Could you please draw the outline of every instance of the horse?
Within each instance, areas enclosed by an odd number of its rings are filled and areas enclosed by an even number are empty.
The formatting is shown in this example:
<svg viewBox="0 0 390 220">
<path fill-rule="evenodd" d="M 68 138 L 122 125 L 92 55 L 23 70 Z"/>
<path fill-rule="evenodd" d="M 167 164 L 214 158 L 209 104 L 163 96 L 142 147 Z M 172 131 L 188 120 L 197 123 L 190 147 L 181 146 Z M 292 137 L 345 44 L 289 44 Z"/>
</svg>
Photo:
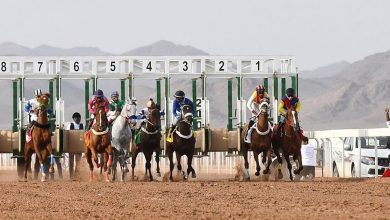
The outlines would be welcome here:
<svg viewBox="0 0 390 220">
<path fill-rule="evenodd" d="M 186 177 L 184 171 L 182 171 L 181 161 L 181 157 L 186 154 L 188 161 L 187 175 L 192 174 L 191 178 L 196 178 L 196 173 L 192 166 L 192 162 L 195 146 L 195 138 L 192 131 L 192 126 L 193 116 L 191 112 L 191 109 L 189 105 L 184 105 L 182 108 L 182 119 L 178 122 L 176 127 L 173 132 L 172 136 L 173 138 L 173 142 L 166 142 L 166 149 L 167 153 L 170 163 L 170 173 L 169 180 L 173 181 L 172 173 L 174 168 L 173 157 L 173 152 L 176 152 L 177 166 L 178 170 L 182 175 L 184 180 Z"/>
<path fill-rule="evenodd" d="M 161 151 L 160 145 L 161 135 L 160 131 L 161 123 L 160 114 L 160 110 L 154 107 L 151 111 L 145 121 L 146 127 L 141 126 L 139 133 L 141 131 L 140 137 L 141 143 L 136 145 L 135 151 L 132 155 L 132 179 L 135 179 L 134 171 L 136 164 L 136 158 L 138 153 L 142 151 L 144 155 L 146 160 L 145 167 L 145 177 L 149 170 L 149 175 L 150 181 L 153 181 L 153 177 L 151 171 L 151 162 L 152 156 L 154 151 L 156 151 L 157 175 L 157 176 L 161 176 L 159 164 L 160 157 Z"/>
<path fill-rule="evenodd" d="M 286 160 L 289 171 L 290 176 L 289 177 L 291 181 L 293 180 L 292 171 L 291 172 L 292 166 L 289 157 L 291 155 L 293 155 L 293 158 L 296 162 L 298 168 L 294 170 L 294 174 L 298 175 L 303 168 L 301 152 L 301 137 L 299 123 L 298 118 L 298 114 L 296 111 L 295 106 L 291 106 L 291 107 L 287 109 L 287 112 L 284 126 L 281 130 L 281 138 L 277 132 L 279 125 L 275 126 L 273 131 L 275 135 L 272 141 L 273 149 L 275 154 L 276 154 L 279 165 L 278 170 L 278 177 L 279 179 L 283 178 L 283 173 L 282 175 L 281 169 L 282 159 L 278 150 L 281 149 L 282 153 Z"/>
<path fill-rule="evenodd" d="M 89 165 L 90 172 L 89 173 L 89 179 L 92 183 L 93 179 L 93 169 L 94 167 L 92 161 L 92 157 L 98 168 L 102 165 L 99 164 L 97 154 L 99 153 L 103 155 L 103 166 L 105 174 L 105 181 L 109 182 L 108 174 L 109 170 L 108 169 L 111 165 L 112 148 L 110 144 L 110 137 L 108 125 L 108 121 L 106 115 L 105 109 L 105 105 L 104 101 L 97 101 L 94 103 L 95 115 L 95 122 L 92 126 L 90 130 L 84 133 L 84 137 L 85 153 L 87 161 Z"/>
<path fill-rule="evenodd" d="M 262 153 L 262 163 L 265 164 L 267 160 L 266 168 L 263 172 L 263 174 L 270 174 L 270 166 L 272 162 L 272 148 L 271 150 L 272 126 L 268 120 L 268 116 L 269 104 L 266 99 L 262 99 L 259 108 L 259 113 L 255 117 L 255 125 L 252 129 L 256 132 L 251 132 L 250 136 L 251 140 L 251 143 L 244 142 L 246 132 L 243 132 L 242 136 L 243 148 L 243 154 L 245 162 L 244 164 L 246 171 L 246 179 L 250 180 L 249 170 L 248 155 L 248 150 L 253 150 L 254 156 L 256 163 L 256 171 L 255 175 L 258 176 L 260 175 L 259 154 Z M 244 130 L 250 131 L 248 130 L 250 129 L 247 124 Z"/>
<path fill-rule="evenodd" d="M 131 128 L 129 123 L 131 119 L 135 116 L 136 112 L 136 106 L 126 101 L 126 103 L 122 110 L 120 114 L 115 120 L 112 127 L 111 136 L 111 144 L 113 151 L 112 175 L 112 180 L 116 180 L 116 171 L 117 163 L 119 162 L 121 170 L 121 181 L 125 181 L 125 176 L 128 171 L 127 164 L 127 160 L 129 157 L 129 146 L 132 139 L 132 133 Z"/>
<path fill-rule="evenodd" d="M 46 181 L 45 164 L 44 166 L 45 161 L 52 152 L 51 138 L 51 134 L 50 125 L 48 117 L 48 113 L 50 94 L 48 93 L 37 96 L 38 108 L 34 109 L 37 115 L 37 121 L 33 121 L 32 125 L 31 130 L 32 139 L 28 142 L 25 143 L 24 154 L 26 160 L 24 176 L 24 179 L 27 180 L 27 172 L 31 166 L 31 158 L 33 153 L 36 153 L 37 159 L 39 162 L 41 169 L 41 173 L 42 175 L 41 180 L 42 182 Z M 51 159 L 49 173 L 54 173 L 54 166 L 53 168 L 54 161 L 53 156 Z"/>
</svg>

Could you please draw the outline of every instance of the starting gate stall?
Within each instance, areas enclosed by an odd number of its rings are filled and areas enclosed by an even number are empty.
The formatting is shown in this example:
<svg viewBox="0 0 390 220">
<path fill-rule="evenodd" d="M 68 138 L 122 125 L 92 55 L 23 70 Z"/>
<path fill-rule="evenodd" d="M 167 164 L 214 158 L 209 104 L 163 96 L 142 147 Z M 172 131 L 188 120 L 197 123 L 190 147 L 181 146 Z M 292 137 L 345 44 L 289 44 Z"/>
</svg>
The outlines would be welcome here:
<svg viewBox="0 0 390 220">
<path fill-rule="evenodd" d="M 65 111 L 62 93 L 62 81 L 67 80 L 84 80 L 84 95 L 85 103 L 84 110 L 85 125 L 89 119 L 88 105 L 89 97 L 98 87 L 99 80 L 120 80 L 120 95 L 122 99 L 135 96 L 135 88 L 137 80 L 152 79 L 156 81 L 156 101 L 166 112 L 164 124 L 165 129 L 172 123 L 171 109 L 171 80 L 187 78 L 191 80 L 188 86 L 192 92 L 196 115 L 193 127 L 197 134 L 196 155 L 203 156 L 211 152 L 239 152 L 241 144 L 240 136 L 241 130 L 246 122 L 246 102 L 243 95 L 244 80 L 262 80 L 268 92 L 269 91 L 274 112 L 272 116 L 275 122 L 277 118 L 277 103 L 280 98 L 279 94 L 284 95 L 287 78 L 291 78 L 292 87 L 297 89 L 297 75 L 295 65 L 295 58 L 291 56 L 111 56 L 91 57 L 85 56 L 75 57 L 34 57 L 0 56 L 0 63 L 6 71 L 0 72 L 0 79 L 12 80 L 13 96 L 13 120 L 12 131 L 0 131 L 0 152 L 11 153 L 18 158 L 18 163 L 23 163 L 22 152 L 25 137 L 23 103 L 25 99 L 24 88 L 25 80 L 42 79 L 49 81 L 49 91 L 52 95 L 50 100 L 51 106 L 55 113 L 50 115 L 53 132 L 53 150 L 59 154 L 66 153 L 81 153 L 84 149 L 82 138 L 83 131 L 64 131 Z M 207 95 L 206 86 L 208 79 L 222 79 L 227 80 L 228 93 L 227 98 L 227 128 L 213 128 L 210 124 L 210 102 Z M 233 94 L 233 86 L 236 86 L 237 94 Z M 281 93 L 279 93 L 279 80 L 281 80 Z M 164 95 L 162 95 L 162 80 L 164 84 Z M 166 144 L 163 138 L 161 147 Z M 232 98 L 235 97 L 235 106 Z"/>
</svg>

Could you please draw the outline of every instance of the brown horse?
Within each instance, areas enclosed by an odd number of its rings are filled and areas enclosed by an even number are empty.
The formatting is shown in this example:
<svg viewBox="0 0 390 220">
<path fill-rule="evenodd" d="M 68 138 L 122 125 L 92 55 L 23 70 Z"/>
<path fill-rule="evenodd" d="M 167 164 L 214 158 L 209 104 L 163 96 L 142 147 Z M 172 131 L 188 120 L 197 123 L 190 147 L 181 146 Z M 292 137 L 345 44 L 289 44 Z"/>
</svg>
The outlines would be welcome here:
<svg viewBox="0 0 390 220">
<path fill-rule="evenodd" d="M 263 174 L 268 174 L 270 170 L 269 168 L 271 164 L 272 160 L 271 156 L 272 154 L 271 144 L 272 130 L 272 126 L 268 120 L 268 115 L 269 105 L 266 99 L 262 99 L 259 108 L 259 112 L 256 117 L 256 122 L 254 127 L 251 132 L 250 137 L 251 142 L 249 143 L 244 142 L 246 132 L 243 132 L 242 136 L 243 148 L 243 154 L 245 162 L 244 166 L 246 170 L 246 179 L 250 180 L 249 170 L 248 155 L 248 150 L 253 150 L 254 156 L 256 163 L 256 171 L 255 175 L 258 176 L 260 175 L 259 154 L 262 153 L 262 163 L 265 164 L 268 158 L 268 162 L 266 168 L 263 172 Z M 243 131 L 250 129 L 247 124 Z"/>
<path fill-rule="evenodd" d="M 296 161 L 298 168 L 294 170 L 294 174 L 299 174 L 302 169 L 303 169 L 301 151 L 301 138 L 299 125 L 298 118 L 298 114 L 294 106 L 292 107 L 288 108 L 284 128 L 280 129 L 282 134 L 276 134 L 278 128 L 275 125 L 274 130 L 275 136 L 272 141 L 274 151 L 276 155 L 279 164 L 278 171 L 278 178 L 280 179 L 284 177 L 281 171 L 282 158 L 280 156 L 279 149 L 281 149 L 284 156 L 287 162 L 288 167 L 290 176 L 290 180 L 293 180 L 292 171 L 291 172 L 292 166 L 289 157 L 290 155 L 294 155 L 293 156 L 294 161 Z"/>
<path fill-rule="evenodd" d="M 84 133 L 84 142 L 86 149 L 85 153 L 87 161 L 89 165 L 90 170 L 89 175 L 89 180 L 93 182 L 93 171 L 94 165 L 93 167 L 92 157 L 98 168 L 103 165 L 105 176 L 105 181 L 109 182 L 108 172 L 108 168 L 111 167 L 112 155 L 112 149 L 110 143 L 110 136 L 108 126 L 108 122 L 105 110 L 105 105 L 104 101 L 96 101 L 94 105 L 95 111 L 95 122 L 92 126 L 90 130 Z M 99 164 L 97 155 L 98 153 L 102 154 L 103 158 L 103 164 Z"/>
<path fill-rule="evenodd" d="M 193 117 L 190 106 L 184 105 L 182 108 L 182 115 L 183 119 L 178 122 L 173 134 L 172 133 L 173 142 L 166 142 L 166 148 L 167 153 L 170 163 L 170 176 L 169 178 L 171 182 L 173 180 L 172 173 L 174 168 L 173 157 L 173 152 L 176 151 L 177 166 L 178 170 L 182 175 L 184 180 L 186 177 L 184 171 L 182 171 L 181 161 L 181 157 L 186 154 L 188 161 L 187 175 L 192 174 L 192 178 L 196 178 L 196 173 L 192 166 L 192 162 L 195 146 L 195 138 L 192 131 L 192 123 Z"/>
<path fill-rule="evenodd" d="M 51 153 L 52 149 L 51 140 L 51 134 L 50 125 L 48 117 L 48 113 L 49 103 L 50 94 L 47 93 L 37 96 L 38 107 L 35 109 L 33 109 L 37 115 L 37 121 L 34 121 L 31 128 L 32 132 L 32 137 L 31 141 L 25 143 L 24 154 L 26 160 L 24 177 L 27 181 L 27 173 L 28 169 L 31 165 L 31 158 L 33 153 L 35 153 L 41 167 L 41 171 L 42 175 L 41 181 L 45 181 L 46 179 L 44 163 L 45 161 Z M 49 172 L 54 173 L 53 163 L 51 161 Z"/>
<path fill-rule="evenodd" d="M 161 176 L 159 164 L 160 155 L 161 151 L 160 144 L 161 137 L 160 126 L 161 128 L 160 110 L 154 107 L 151 111 L 145 121 L 145 127 L 141 127 L 139 132 L 141 132 L 140 136 L 141 142 L 140 144 L 136 146 L 136 150 L 132 155 L 132 176 L 133 180 L 135 176 L 134 171 L 136 164 L 136 159 L 139 152 L 143 152 L 146 160 L 145 167 L 145 177 L 149 170 L 149 175 L 150 181 L 153 181 L 153 177 L 151 171 L 151 163 L 153 152 L 156 151 L 157 175 L 157 176 Z"/>
</svg>

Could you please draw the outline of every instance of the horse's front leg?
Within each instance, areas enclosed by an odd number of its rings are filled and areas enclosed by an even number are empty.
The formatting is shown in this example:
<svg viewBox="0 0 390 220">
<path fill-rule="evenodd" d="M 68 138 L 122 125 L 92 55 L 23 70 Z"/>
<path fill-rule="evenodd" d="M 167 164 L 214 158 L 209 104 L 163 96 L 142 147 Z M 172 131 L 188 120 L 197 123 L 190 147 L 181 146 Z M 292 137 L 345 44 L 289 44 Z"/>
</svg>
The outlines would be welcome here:
<svg viewBox="0 0 390 220">
<path fill-rule="evenodd" d="M 46 177 L 44 163 L 44 157 L 43 159 L 40 149 L 39 151 L 39 147 L 36 140 L 34 140 L 33 143 L 34 150 L 36 154 L 36 157 L 39 162 L 41 173 L 42 175 L 41 180 L 42 182 L 46 181 Z"/>
<path fill-rule="evenodd" d="M 156 150 L 156 157 L 155 159 L 157 168 L 156 169 L 156 175 L 159 177 L 161 177 L 160 168 L 160 161 L 161 149 L 159 143 Z"/>
<path fill-rule="evenodd" d="M 298 159 L 297 164 L 297 169 L 294 170 L 294 174 L 299 175 L 303 168 L 302 160 L 302 156 L 300 150 L 298 154 L 297 152 L 297 161 Z"/>
<path fill-rule="evenodd" d="M 178 172 L 182 175 L 184 181 L 186 178 L 184 171 L 182 171 L 181 158 L 182 154 L 176 151 L 176 155 L 177 163 Z"/>
<path fill-rule="evenodd" d="M 189 152 L 188 152 L 186 156 L 187 156 L 188 160 L 187 176 L 189 176 L 190 173 L 192 173 L 191 176 L 192 178 L 196 178 L 196 174 L 195 171 L 192 166 L 193 154 L 192 152 L 194 151 L 193 150 Z"/>
<path fill-rule="evenodd" d="M 101 163 L 100 165 L 99 162 L 96 150 L 95 149 L 92 145 L 90 149 L 89 147 L 89 149 L 91 153 L 91 159 L 93 158 L 94 161 L 98 169 L 99 168 L 101 167 Z"/>
<path fill-rule="evenodd" d="M 272 151 L 270 147 L 269 149 L 263 152 L 263 154 L 266 154 L 267 155 L 267 159 L 268 161 L 266 167 L 266 168 L 263 172 L 263 174 L 269 174 L 270 172 L 270 167 L 272 163 Z"/>
<path fill-rule="evenodd" d="M 249 169 L 248 154 L 248 148 L 249 148 L 248 144 L 244 144 L 243 149 L 244 164 L 245 170 L 245 176 L 246 180 L 248 180 L 249 182 L 250 178 Z"/>
<path fill-rule="evenodd" d="M 53 154 L 52 153 L 52 146 L 50 141 L 46 146 L 45 153 L 47 156 L 50 155 L 50 164 L 49 171 L 50 175 L 54 178 L 54 167 L 55 159 Z M 46 156 L 43 157 L 46 158 Z"/>
<path fill-rule="evenodd" d="M 286 152 L 283 152 L 283 154 L 287 163 L 287 165 L 289 172 L 290 176 L 290 180 L 293 181 L 292 170 L 292 166 L 290 161 L 289 156 Z"/>
<path fill-rule="evenodd" d="M 27 146 L 26 144 L 25 146 L 25 150 L 24 154 L 25 158 L 25 165 L 24 180 L 27 181 L 27 173 L 30 166 L 31 168 L 31 162 L 32 152 Z"/>
<path fill-rule="evenodd" d="M 110 182 L 108 174 L 108 168 L 109 154 L 107 152 L 103 152 L 105 153 L 102 153 L 103 157 L 103 161 L 104 161 L 103 165 L 104 171 L 105 180 L 106 182 Z"/>
<path fill-rule="evenodd" d="M 93 170 L 94 168 L 92 160 L 92 153 L 90 149 L 87 149 L 87 150 L 85 154 L 87 162 L 89 166 L 89 181 L 92 182 L 93 180 Z"/>
<path fill-rule="evenodd" d="M 117 171 L 116 171 L 118 160 L 118 154 L 119 154 L 117 150 L 113 150 L 113 160 L 111 170 L 112 168 L 112 180 L 115 181 L 116 179 Z"/>
<path fill-rule="evenodd" d="M 260 175 L 260 171 L 261 169 L 259 163 L 259 156 L 260 152 L 257 150 L 253 150 L 254 157 L 256 164 L 256 170 L 255 175 L 258 176 Z"/>
<path fill-rule="evenodd" d="M 149 175 L 150 181 L 153 181 L 153 177 L 151 171 L 151 161 L 153 153 L 153 151 L 149 152 L 146 152 L 145 155 L 146 162 L 145 165 L 145 170 L 149 172 Z"/>
<path fill-rule="evenodd" d="M 134 180 L 135 177 L 134 172 L 136 164 L 136 160 L 137 156 L 139 153 L 140 152 L 139 147 L 136 147 L 136 149 L 134 153 L 132 155 L 132 161 L 131 165 L 132 169 L 132 179 Z"/>
<path fill-rule="evenodd" d="M 272 141 L 272 147 L 275 154 L 277 158 L 278 166 L 277 164 L 278 174 L 278 179 L 282 179 L 283 178 L 282 169 L 282 159 L 280 155 L 278 143 L 277 145 L 277 141 Z"/>
<path fill-rule="evenodd" d="M 172 175 L 174 167 L 173 158 L 173 150 L 167 150 L 168 157 L 169 159 L 170 169 L 170 173 L 169 180 L 172 181 L 173 181 L 173 177 Z"/>
</svg>

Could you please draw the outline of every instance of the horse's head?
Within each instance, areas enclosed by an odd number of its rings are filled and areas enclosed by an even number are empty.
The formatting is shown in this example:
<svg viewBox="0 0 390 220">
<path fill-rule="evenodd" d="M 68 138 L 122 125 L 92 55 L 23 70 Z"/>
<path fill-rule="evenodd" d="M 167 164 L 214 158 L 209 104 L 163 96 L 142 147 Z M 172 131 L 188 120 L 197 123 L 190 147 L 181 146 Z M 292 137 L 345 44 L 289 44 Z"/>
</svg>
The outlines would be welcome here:
<svg viewBox="0 0 390 220">
<path fill-rule="evenodd" d="M 290 106 L 292 107 L 288 108 L 287 113 L 286 124 L 294 128 L 294 131 L 298 131 L 299 130 L 298 119 L 298 113 L 295 106 Z"/>
<path fill-rule="evenodd" d="M 259 112 L 257 116 L 258 117 L 260 115 L 266 115 L 264 116 L 268 117 L 270 105 L 269 104 L 268 99 L 264 98 L 260 100 L 259 108 Z"/>
<path fill-rule="evenodd" d="M 94 104 L 95 114 L 96 123 L 99 127 L 98 131 L 99 130 L 104 130 L 108 125 L 108 121 L 105 110 L 105 101 L 103 100 L 96 100 Z"/>
<path fill-rule="evenodd" d="M 130 118 L 132 116 L 136 115 L 136 105 L 135 105 L 128 99 L 127 98 L 126 103 L 121 112 L 121 114 L 123 117 Z"/>
<path fill-rule="evenodd" d="M 39 113 L 38 114 L 42 112 L 47 112 L 47 111 L 49 107 L 50 101 L 50 94 L 48 93 L 43 93 L 45 94 L 38 95 L 36 98 L 36 99 L 38 103 L 38 109 Z"/>
<path fill-rule="evenodd" d="M 148 125 L 149 126 L 150 126 L 154 129 L 159 129 L 161 127 L 160 110 L 156 109 L 158 108 L 153 108 L 152 110 L 151 108 L 149 115 L 147 119 Z"/>
<path fill-rule="evenodd" d="M 193 119 L 193 115 L 191 109 L 192 108 L 188 105 L 183 105 L 182 108 L 182 119 L 183 119 L 188 122 L 191 123 L 192 123 Z"/>
</svg>

